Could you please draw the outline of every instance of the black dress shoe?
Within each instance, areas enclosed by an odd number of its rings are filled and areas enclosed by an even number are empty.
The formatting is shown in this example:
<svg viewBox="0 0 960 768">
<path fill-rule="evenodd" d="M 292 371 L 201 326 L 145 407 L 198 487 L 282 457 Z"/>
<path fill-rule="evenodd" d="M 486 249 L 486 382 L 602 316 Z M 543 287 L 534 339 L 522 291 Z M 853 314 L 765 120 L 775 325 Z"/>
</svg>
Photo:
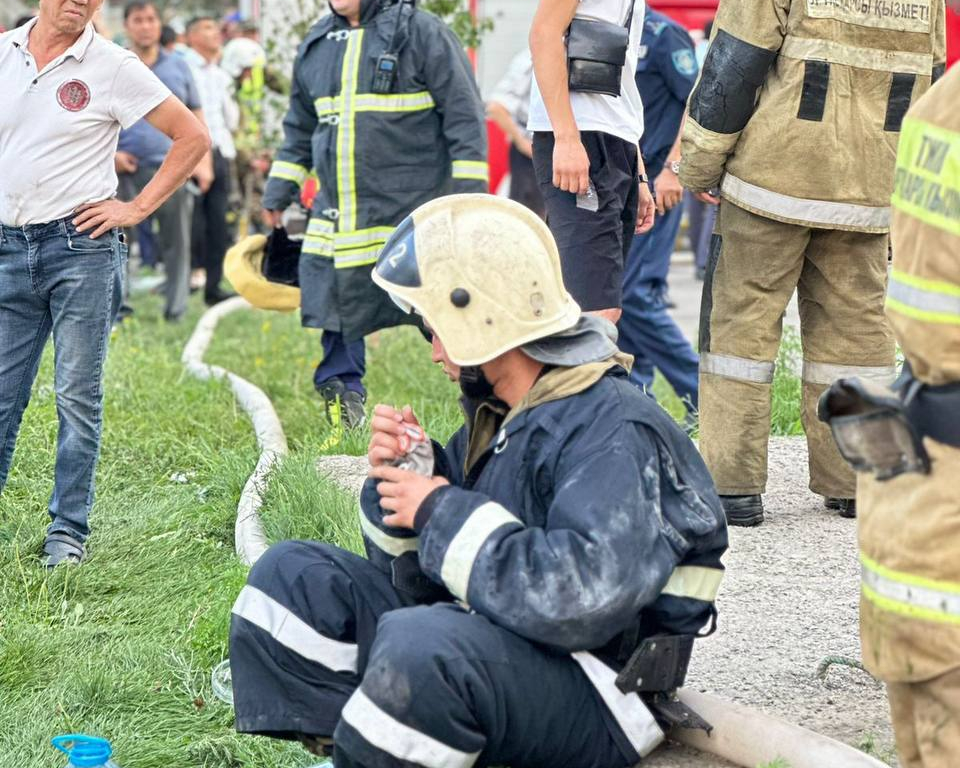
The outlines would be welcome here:
<svg viewBox="0 0 960 768">
<path fill-rule="evenodd" d="M 752 527 L 760 525 L 764 519 L 764 513 L 761 495 L 719 496 L 723 506 L 728 525 L 743 527 Z"/>
<path fill-rule="evenodd" d="M 856 498 L 851 498 L 825 497 L 825 506 L 829 509 L 837 510 L 839 516 L 850 519 L 856 518 Z"/>
</svg>

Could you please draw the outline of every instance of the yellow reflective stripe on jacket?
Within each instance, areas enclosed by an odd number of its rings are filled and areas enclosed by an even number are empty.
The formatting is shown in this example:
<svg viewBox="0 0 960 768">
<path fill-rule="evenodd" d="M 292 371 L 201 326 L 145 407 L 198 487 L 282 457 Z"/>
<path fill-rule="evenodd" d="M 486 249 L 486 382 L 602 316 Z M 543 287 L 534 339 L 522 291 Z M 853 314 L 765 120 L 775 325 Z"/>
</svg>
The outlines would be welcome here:
<svg viewBox="0 0 960 768">
<path fill-rule="evenodd" d="M 955 235 L 960 235 L 960 134 L 930 124 L 907 116 L 902 125 L 894 184 L 892 203 L 896 209 L 929 225 Z"/>
<path fill-rule="evenodd" d="M 281 179 L 295 183 L 299 186 L 302 186 L 309 172 L 306 167 L 293 163 L 285 161 L 275 160 L 271 166 L 269 177 Z"/>
<path fill-rule="evenodd" d="M 356 139 L 356 131 L 354 105 L 358 86 L 358 76 L 364 30 L 358 29 L 350 32 L 343 60 L 341 78 L 341 106 L 337 142 L 337 157 L 336 161 L 338 193 L 339 228 L 348 231 L 355 229 L 357 210 L 355 149 Z"/>
<path fill-rule="evenodd" d="M 301 250 L 303 254 L 332 257 L 334 253 L 334 226 L 332 222 L 321 218 L 309 218 L 305 236 Z"/>
<path fill-rule="evenodd" d="M 960 583 L 934 580 L 887 568 L 861 552 L 862 595 L 879 609 L 905 616 L 939 623 L 960 624 Z"/>
<path fill-rule="evenodd" d="M 830 40 L 807 38 L 787 35 L 779 52 L 780 56 L 803 60 L 818 60 L 863 69 L 930 76 L 934 62 L 932 54 L 925 54 L 857 47 Z"/>
<path fill-rule="evenodd" d="M 310 218 L 306 229 L 307 234 L 311 234 L 322 235 L 326 234 L 332 236 L 334 229 L 334 223 L 328 220 L 320 218 Z"/>
<path fill-rule="evenodd" d="M 452 177 L 458 179 L 469 179 L 485 181 L 489 181 L 489 167 L 487 162 L 481 161 L 459 160 L 454 160 L 452 164 Z"/>
<path fill-rule="evenodd" d="M 721 569 L 698 566 L 679 566 L 675 568 L 661 594 L 695 599 L 707 602 L 715 601 L 725 572 Z"/>
<path fill-rule="evenodd" d="M 403 112 L 427 110 L 435 107 L 435 102 L 431 94 L 427 91 L 397 94 L 385 94 L 357 93 L 353 100 L 353 111 L 358 112 Z M 316 99 L 314 103 L 318 116 L 323 116 L 342 112 L 347 100 L 343 95 L 334 97 L 323 97 Z"/>
<path fill-rule="evenodd" d="M 904 316 L 931 323 L 960 325 L 960 286 L 951 282 L 925 279 L 894 269 L 891 271 L 887 299 L 887 308 Z"/>
</svg>

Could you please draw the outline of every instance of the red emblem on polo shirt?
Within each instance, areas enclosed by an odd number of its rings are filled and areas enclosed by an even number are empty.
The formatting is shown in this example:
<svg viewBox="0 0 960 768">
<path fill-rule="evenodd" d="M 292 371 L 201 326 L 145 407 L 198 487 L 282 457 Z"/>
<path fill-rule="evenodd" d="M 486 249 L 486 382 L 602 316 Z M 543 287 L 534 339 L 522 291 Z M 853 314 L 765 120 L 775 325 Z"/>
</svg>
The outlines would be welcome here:
<svg viewBox="0 0 960 768">
<path fill-rule="evenodd" d="M 76 112 L 83 110 L 89 104 L 91 96 L 89 88 L 84 82 L 77 80 L 72 80 L 61 85 L 57 92 L 57 99 L 60 106 L 69 111 Z"/>
</svg>

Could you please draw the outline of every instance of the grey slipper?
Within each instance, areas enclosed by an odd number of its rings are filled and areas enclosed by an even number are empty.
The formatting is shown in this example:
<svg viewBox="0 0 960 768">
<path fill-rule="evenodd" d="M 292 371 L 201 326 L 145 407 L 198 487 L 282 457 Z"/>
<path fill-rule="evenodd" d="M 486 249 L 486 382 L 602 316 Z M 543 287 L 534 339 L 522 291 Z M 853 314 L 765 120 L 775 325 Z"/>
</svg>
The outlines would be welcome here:
<svg viewBox="0 0 960 768">
<path fill-rule="evenodd" d="M 55 532 L 47 535 L 43 548 L 43 566 L 50 569 L 62 564 L 78 565 L 86 555 L 84 544 L 68 534 L 61 532 Z"/>
</svg>

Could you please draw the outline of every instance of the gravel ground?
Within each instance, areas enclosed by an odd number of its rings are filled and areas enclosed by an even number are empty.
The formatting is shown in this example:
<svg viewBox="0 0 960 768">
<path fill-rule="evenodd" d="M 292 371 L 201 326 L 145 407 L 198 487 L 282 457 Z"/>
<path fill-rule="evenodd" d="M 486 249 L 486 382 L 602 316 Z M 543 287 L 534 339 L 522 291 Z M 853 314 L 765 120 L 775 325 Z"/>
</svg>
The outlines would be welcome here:
<svg viewBox="0 0 960 768">
<path fill-rule="evenodd" d="M 831 666 L 822 682 L 816 675 L 818 665 L 826 656 L 843 656 L 860 659 L 857 624 L 859 584 L 855 522 L 838 517 L 806 488 L 806 441 L 794 438 L 773 438 L 770 443 L 769 486 L 764 498 L 768 520 L 756 529 L 731 528 L 731 546 L 724 560 L 728 571 L 719 596 L 720 625 L 715 635 L 697 643 L 687 682 L 688 687 L 727 698 L 861 748 L 869 746 L 873 754 L 892 763 L 893 739 L 883 687 L 864 672 L 844 666 Z M 329 457 L 318 460 L 318 469 L 344 487 L 357 493 L 367 470 L 364 458 Z M 727 764 L 706 758 L 682 747 L 661 749 L 643 764 L 660 768 L 719 768 Z"/>
</svg>

